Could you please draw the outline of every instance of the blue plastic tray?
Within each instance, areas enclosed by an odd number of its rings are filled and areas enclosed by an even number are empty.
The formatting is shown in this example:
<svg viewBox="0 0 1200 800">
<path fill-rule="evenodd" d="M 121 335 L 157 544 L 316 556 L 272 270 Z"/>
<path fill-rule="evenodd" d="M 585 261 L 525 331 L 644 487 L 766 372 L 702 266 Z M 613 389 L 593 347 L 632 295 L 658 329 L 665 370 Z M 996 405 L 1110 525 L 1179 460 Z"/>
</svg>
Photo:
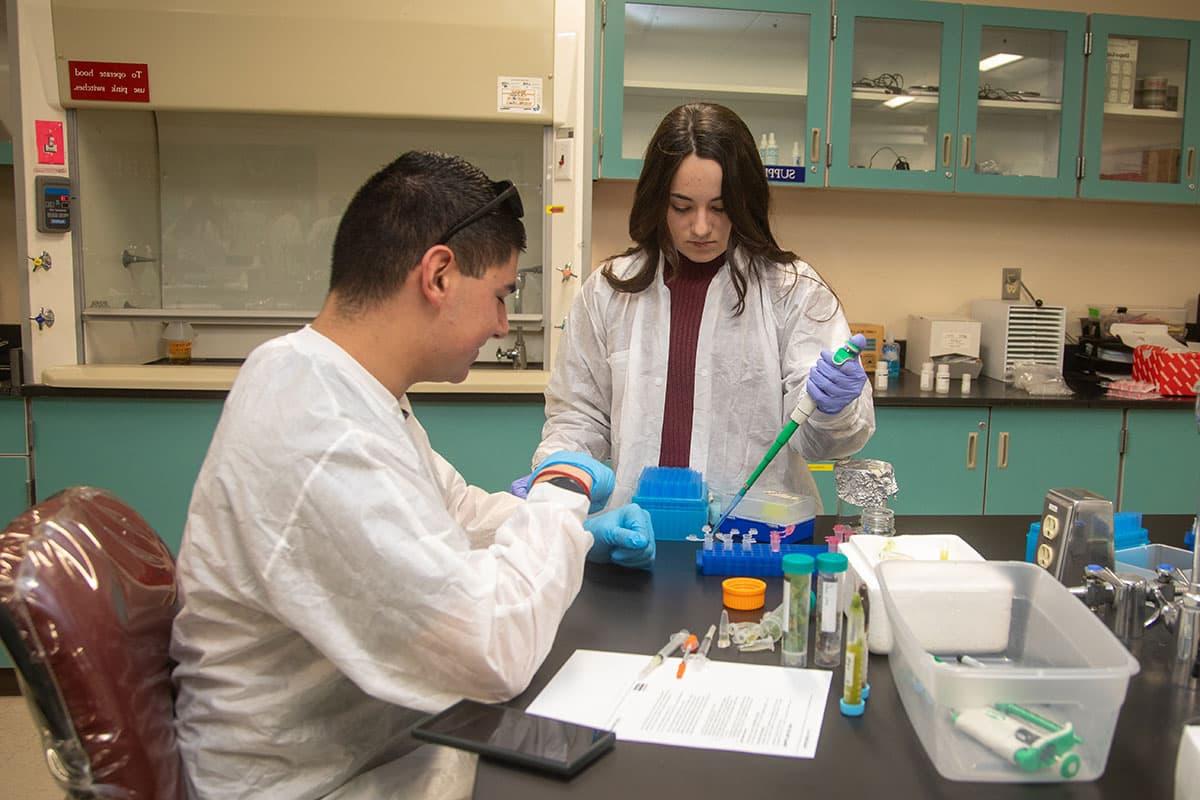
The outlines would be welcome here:
<svg viewBox="0 0 1200 800">
<path fill-rule="evenodd" d="M 769 544 L 753 544 L 748 554 L 740 544 L 734 544 L 727 549 L 722 549 L 721 543 L 717 542 L 712 550 L 704 550 L 703 545 L 699 545 L 696 554 L 696 567 L 698 572 L 704 575 L 764 577 L 775 577 L 782 576 L 782 557 L 795 552 L 815 556 L 829 551 L 827 545 L 783 545 L 778 553 L 772 552 Z"/>
</svg>

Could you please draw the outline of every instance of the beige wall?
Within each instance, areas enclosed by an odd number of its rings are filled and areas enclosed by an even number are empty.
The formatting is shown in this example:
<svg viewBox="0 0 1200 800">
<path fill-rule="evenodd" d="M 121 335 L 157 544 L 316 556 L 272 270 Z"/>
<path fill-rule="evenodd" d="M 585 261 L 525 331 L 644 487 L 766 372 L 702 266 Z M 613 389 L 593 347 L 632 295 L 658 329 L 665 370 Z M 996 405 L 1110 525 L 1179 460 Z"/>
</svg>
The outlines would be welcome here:
<svg viewBox="0 0 1200 800">
<path fill-rule="evenodd" d="M 1193 320 L 1200 287 L 1200 207 L 1068 200 L 1040 200 L 826 189 L 815 191 L 780 187 L 773 190 L 773 227 L 779 242 L 813 264 L 839 292 L 851 320 L 882 323 L 899 336 L 905 336 L 908 313 L 966 313 L 971 299 L 999 297 L 1001 266 L 1021 266 L 1026 284 L 1048 303 L 1067 305 L 1072 319 L 1092 304 L 1121 304 L 1133 306 L 1186 306 Z M 593 264 L 628 246 L 627 219 L 634 183 L 604 181 L 594 184 L 592 256 Z M 1044 0 L 1040 3 L 980 0 L 981 4 L 1200 20 L 1200 0 Z"/>
</svg>

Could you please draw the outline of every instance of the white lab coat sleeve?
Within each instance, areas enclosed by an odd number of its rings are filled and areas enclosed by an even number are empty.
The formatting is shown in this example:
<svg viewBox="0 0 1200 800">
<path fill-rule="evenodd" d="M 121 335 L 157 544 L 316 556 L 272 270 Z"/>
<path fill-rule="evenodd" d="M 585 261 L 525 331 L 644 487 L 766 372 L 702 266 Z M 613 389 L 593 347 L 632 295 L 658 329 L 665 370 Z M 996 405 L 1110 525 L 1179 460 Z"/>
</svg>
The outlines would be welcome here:
<svg viewBox="0 0 1200 800">
<path fill-rule="evenodd" d="M 270 611 L 314 646 L 365 693 L 387 702 L 427 711 L 441 708 L 460 696 L 487 702 L 504 701 L 522 692 L 549 651 L 561 618 L 581 587 L 585 556 L 593 541 L 581 524 L 588 506 L 587 497 L 550 485 L 538 485 L 497 528 L 491 546 L 473 550 L 423 464 L 397 457 L 394 443 L 361 431 L 344 434 L 311 468 L 290 518 L 259 566 Z"/>
<path fill-rule="evenodd" d="M 469 485 L 457 470 L 439 454 L 433 452 L 434 469 L 447 509 L 467 535 L 473 548 L 485 547 L 494 542 L 496 529 L 525 501 L 507 492 L 490 493 L 478 487 Z"/>
<path fill-rule="evenodd" d="M 850 338 L 850 329 L 836 296 L 820 281 L 815 271 L 801 262 L 798 281 L 791 291 L 784 291 L 775 305 L 777 318 L 781 325 L 781 360 L 785 393 L 784 412 L 786 420 L 803 394 L 809 371 L 823 350 L 835 351 Z M 871 386 L 869 379 L 861 395 L 838 414 L 830 415 L 815 410 L 788 443 L 807 461 L 845 458 L 861 450 L 876 429 Z"/>
<path fill-rule="evenodd" d="M 603 307 L 605 303 L 601 296 L 603 275 L 597 270 L 590 277 L 573 302 L 546 392 L 545 421 L 541 441 L 534 454 L 531 466 L 536 466 L 546 457 L 560 450 L 584 452 L 601 461 L 611 460 L 612 376 Z"/>
</svg>

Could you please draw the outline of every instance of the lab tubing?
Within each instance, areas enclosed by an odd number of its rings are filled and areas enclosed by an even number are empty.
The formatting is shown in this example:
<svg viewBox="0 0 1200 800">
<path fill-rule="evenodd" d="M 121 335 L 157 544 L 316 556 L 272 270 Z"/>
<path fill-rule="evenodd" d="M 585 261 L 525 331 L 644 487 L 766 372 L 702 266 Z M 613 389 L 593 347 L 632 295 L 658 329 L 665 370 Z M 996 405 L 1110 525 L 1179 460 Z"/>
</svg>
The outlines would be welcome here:
<svg viewBox="0 0 1200 800">
<path fill-rule="evenodd" d="M 782 666 L 803 668 L 807 666 L 808 634 L 808 624 L 811 600 L 811 577 L 814 564 L 812 557 L 804 554 L 787 554 L 781 562 L 784 575 L 783 596 L 783 611 Z"/>
<path fill-rule="evenodd" d="M 831 669 L 836 668 L 842 656 L 842 615 L 840 605 L 840 596 L 843 577 L 848 565 L 847 557 L 840 553 L 823 553 L 816 558 L 817 574 L 817 628 L 815 640 L 813 664 L 817 667 Z"/>
</svg>

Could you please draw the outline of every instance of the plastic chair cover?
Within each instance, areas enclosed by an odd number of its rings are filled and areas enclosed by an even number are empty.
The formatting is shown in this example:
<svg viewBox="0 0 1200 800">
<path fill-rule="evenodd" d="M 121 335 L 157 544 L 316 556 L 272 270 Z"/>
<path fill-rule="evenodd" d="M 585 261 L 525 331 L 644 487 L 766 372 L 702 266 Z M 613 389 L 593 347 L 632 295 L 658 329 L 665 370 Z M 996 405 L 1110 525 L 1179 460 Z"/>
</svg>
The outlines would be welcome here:
<svg viewBox="0 0 1200 800">
<path fill-rule="evenodd" d="M 177 599 L 172 556 L 155 532 L 138 514 L 106 491 L 78 486 L 57 494 L 18 517 L 0 534 L 0 638 L 12 656 L 24 694 L 40 730 L 50 772 L 72 798 L 119 798 L 123 800 L 181 800 L 187 796 L 174 731 L 168 648 Z"/>
</svg>

